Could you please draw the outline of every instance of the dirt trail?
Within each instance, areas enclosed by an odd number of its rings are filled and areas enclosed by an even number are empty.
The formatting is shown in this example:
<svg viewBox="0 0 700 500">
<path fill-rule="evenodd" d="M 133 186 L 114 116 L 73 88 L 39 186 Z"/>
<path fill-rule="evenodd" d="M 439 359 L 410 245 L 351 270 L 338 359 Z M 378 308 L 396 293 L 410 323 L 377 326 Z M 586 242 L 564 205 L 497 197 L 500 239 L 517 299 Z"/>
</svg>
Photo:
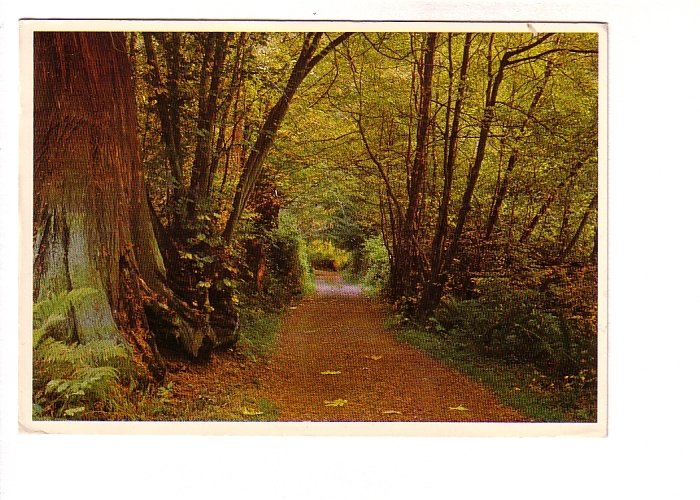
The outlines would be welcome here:
<svg viewBox="0 0 700 500">
<path fill-rule="evenodd" d="M 259 394 L 274 402 L 279 409 L 281 421 L 469 421 L 512 422 L 525 420 L 517 411 L 501 404 L 489 389 L 410 346 L 397 342 L 383 326 L 379 303 L 363 295 L 359 287 L 345 283 L 337 273 L 317 273 L 317 292 L 299 303 L 282 322 L 276 351 L 259 381 Z"/>
</svg>

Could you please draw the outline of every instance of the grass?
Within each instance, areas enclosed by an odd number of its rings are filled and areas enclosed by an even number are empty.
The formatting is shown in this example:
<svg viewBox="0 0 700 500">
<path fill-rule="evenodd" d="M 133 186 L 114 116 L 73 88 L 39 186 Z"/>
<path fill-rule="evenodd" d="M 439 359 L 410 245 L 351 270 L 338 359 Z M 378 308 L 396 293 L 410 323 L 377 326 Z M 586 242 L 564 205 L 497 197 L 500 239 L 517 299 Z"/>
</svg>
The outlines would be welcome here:
<svg viewBox="0 0 700 500">
<path fill-rule="evenodd" d="M 241 316 L 240 337 L 238 344 L 239 351 L 244 355 L 254 360 L 260 357 L 265 357 L 271 355 L 277 347 L 277 334 L 279 327 L 281 318 L 279 314 L 273 313 L 269 313 L 259 310 L 247 311 Z"/>
<path fill-rule="evenodd" d="M 345 281 L 349 284 L 354 285 L 361 285 L 363 276 L 360 274 L 354 272 L 348 267 L 347 267 L 341 271 L 341 275 L 344 281 Z"/>
<path fill-rule="evenodd" d="M 307 296 L 311 295 L 315 292 L 316 288 L 316 283 L 315 278 L 312 271 L 310 274 L 305 274 L 304 278 L 302 282 L 302 296 L 306 297 Z"/>
<path fill-rule="evenodd" d="M 424 330 L 416 325 L 403 322 L 397 317 L 391 317 L 387 322 L 387 327 L 392 330 L 399 341 L 412 345 L 489 387 L 502 402 L 518 410 L 528 418 L 536 422 L 594 422 L 596 417 L 594 404 L 585 402 L 590 400 L 590 395 L 582 394 L 571 388 L 557 388 L 554 381 L 529 365 L 510 363 L 503 360 L 486 358 L 478 353 L 474 347 L 455 343 L 447 337 Z"/>
</svg>

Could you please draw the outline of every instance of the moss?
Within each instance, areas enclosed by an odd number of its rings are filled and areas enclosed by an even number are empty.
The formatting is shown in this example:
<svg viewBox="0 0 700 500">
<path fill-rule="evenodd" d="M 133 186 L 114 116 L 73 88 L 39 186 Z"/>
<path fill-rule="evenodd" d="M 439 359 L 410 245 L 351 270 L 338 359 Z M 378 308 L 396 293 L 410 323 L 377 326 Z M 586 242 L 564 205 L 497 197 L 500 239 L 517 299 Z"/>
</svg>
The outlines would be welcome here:
<svg viewBox="0 0 700 500">
<path fill-rule="evenodd" d="M 102 276 L 96 265 L 98 260 L 95 255 L 99 247 L 93 230 L 91 235 L 88 229 L 85 214 L 69 214 L 66 222 L 68 233 L 67 244 L 65 250 L 66 266 L 72 288 L 94 288 L 96 292 L 74 307 L 74 317 L 77 336 L 81 343 L 86 343 L 97 340 L 110 340 L 117 342 L 123 341 L 113 317 L 112 310 L 106 291 L 105 283 L 111 276 Z M 101 269 L 102 273 L 110 274 L 110 269 Z"/>
</svg>

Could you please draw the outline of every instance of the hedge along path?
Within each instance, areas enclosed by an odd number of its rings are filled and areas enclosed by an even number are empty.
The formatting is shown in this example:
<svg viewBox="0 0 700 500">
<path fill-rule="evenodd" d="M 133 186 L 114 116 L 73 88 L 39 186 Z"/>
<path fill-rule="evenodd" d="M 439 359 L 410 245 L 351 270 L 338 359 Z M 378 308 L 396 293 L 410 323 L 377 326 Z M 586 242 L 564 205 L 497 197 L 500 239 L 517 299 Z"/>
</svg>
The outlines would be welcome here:
<svg viewBox="0 0 700 500">
<path fill-rule="evenodd" d="M 515 410 L 502 404 L 490 390 L 468 377 L 408 345 L 396 341 L 391 333 L 384 328 L 380 303 L 363 295 L 359 287 L 345 283 L 338 273 L 317 272 L 317 292 L 300 302 L 283 320 L 278 337 L 278 346 L 260 380 L 260 395 L 276 403 L 280 421 L 409 421 L 418 422 L 461 421 L 484 422 L 522 422 L 527 420 Z"/>
</svg>

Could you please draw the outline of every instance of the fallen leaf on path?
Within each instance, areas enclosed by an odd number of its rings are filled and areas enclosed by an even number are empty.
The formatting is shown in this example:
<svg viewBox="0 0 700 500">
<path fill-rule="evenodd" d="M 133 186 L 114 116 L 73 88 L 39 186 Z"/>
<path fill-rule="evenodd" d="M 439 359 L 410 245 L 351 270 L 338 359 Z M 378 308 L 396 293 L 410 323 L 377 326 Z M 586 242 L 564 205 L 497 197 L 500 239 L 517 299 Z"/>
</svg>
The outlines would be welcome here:
<svg viewBox="0 0 700 500">
<path fill-rule="evenodd" d="M 323 375 L 336 375 L 341 373 L 341 371 L 326 370 L 326 371 L 319 372 Z"/>
<path fill-rule="evenodd" d="M 401 414 L 401 411 L 393 410 L 386 410 L 381 412 L 383 413 L 381 414 Z"/>
<path fill-rule="evenodd" d="M 454 407 L 449 407 L 450 410 L 464 411 L 468 411 L 469 409 L 461 405 Z"/>
<path fill-rule="evenodd" d="M 247 416 L 262 415 L 264 412 L 246 407 L 241 408 L 241 414 Z"/>
<path fill-rule="evenodd" d="M 327 401 L 329 400 L 324 401 L 325 406 L 333 407 L 337 407 L 344 406 L 348 401 L 344 399 L 335 399 L 337 400 Z"/>
<path fill-rule="evenodd" d="M 373 355 L 375 354 L 371 355 L 365 356 L 365 358 L 374 360 L 375 361 L 376 361 L 383 358 L 383 355 Z"/>
</svg>

